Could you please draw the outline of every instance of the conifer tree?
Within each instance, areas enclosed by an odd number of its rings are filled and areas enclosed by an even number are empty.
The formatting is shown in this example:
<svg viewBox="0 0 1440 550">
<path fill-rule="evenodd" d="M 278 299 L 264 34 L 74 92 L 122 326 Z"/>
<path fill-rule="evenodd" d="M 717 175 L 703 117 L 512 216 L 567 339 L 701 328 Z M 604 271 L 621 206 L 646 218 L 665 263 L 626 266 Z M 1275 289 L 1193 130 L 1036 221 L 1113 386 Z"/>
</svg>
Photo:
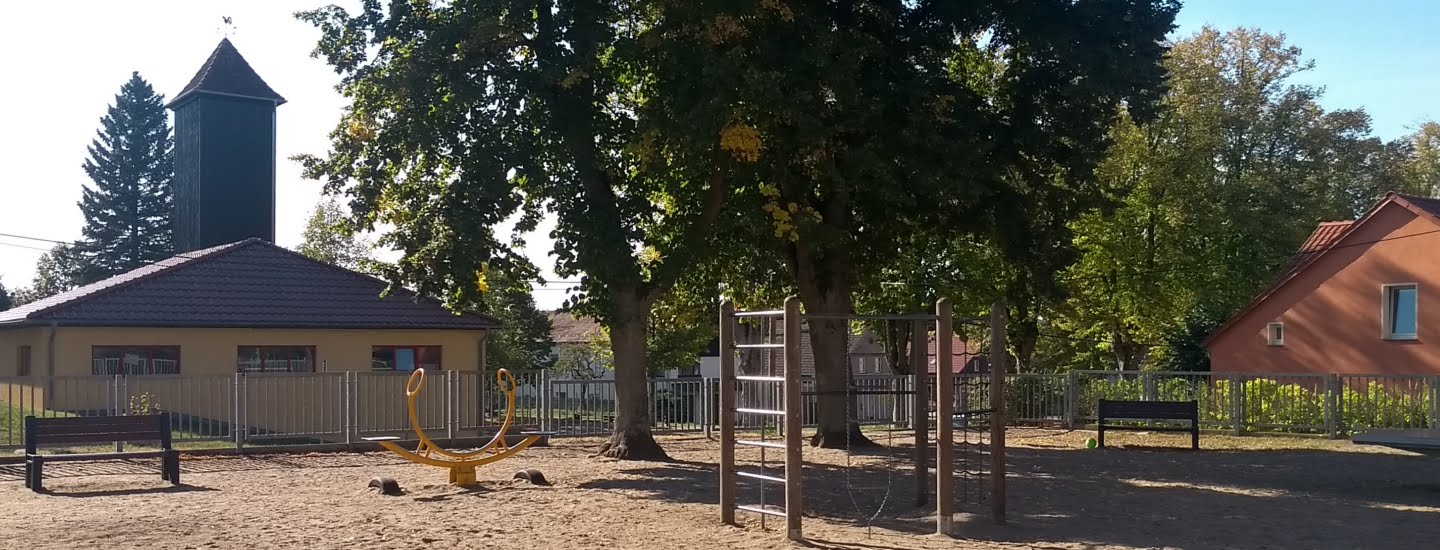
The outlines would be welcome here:
<svg viewBox="0 0 1440 550">
<path fill-rule="evenodd" d="M 84 190 L 80 207 L 86 219 L 80 250 L 84 267 L 79 274 L 81 283 L 87 283 L 161 260 L 172 254 L 172 212 L 173 142 L 163 98 L 136 71 L 121 90 L 101 121 L 102 127 L 90 146 L 84 169 L 92 181 Z"/>
</svg>

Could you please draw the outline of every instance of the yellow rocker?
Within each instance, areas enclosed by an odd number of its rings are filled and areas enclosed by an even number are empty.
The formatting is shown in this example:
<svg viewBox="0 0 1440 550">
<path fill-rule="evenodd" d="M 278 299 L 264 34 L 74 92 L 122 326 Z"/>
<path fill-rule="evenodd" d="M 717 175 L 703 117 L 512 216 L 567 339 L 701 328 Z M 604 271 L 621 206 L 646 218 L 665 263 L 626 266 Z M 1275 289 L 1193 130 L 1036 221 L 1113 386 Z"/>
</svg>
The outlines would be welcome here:
<svg viewBox="0 0 1440 550">
<path fill-rule="evenodd" d="M 419 422 L 416 405 L 417 398 L 424 385 L 425 369 L 417 369 L 409 378 L 405 389 L 410 425 L 420 441 L 413 453 L 396 443 L 401 438 L 392 436 L 362 438 L 367 441 L 374 442 L 412 462 L 449 469 L 449 483 L 458 486 L 471 486 L 477 484 L 475 471 L 476 467 L 499 461 L 517 454 L 552 432 L 522 431 L 526 438 L 512 446 L 507 446 L 505 437 L 513 419 L 517 385 L 515 377 L 505 369 L 499 369 L 496 374 L 497 385 L 506 396 L 507 404 L 506 416 L 498 431 L 488 443 L 475 451 L 460 453 L 445 450 L 431 440 L 424 432 Z"/>
</svg>

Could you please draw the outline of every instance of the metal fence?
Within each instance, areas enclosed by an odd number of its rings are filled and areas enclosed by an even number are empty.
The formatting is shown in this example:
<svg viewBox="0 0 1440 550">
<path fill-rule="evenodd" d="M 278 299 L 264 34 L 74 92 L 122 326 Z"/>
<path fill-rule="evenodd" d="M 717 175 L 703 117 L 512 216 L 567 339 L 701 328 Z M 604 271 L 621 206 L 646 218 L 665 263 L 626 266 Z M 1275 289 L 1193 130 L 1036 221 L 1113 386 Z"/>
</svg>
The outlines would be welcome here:
<svg viewBox="0 0 1440 550">
<path fill-rule="evenodd" d="M 404 397 L 405 373 L 338 372 L 330 373 L 242 373 L 218 376 L 138 375 L 0 378 L 0 449 L 23 446 L 23 416 L 93 416 L 141 414 L 151 410 L 170 411 L 177 443 L 192 447 L 228 447 L 352 443 L 369 436 L 413 437 Z M 1077 371 L 1061 374 L 1008 374 L 1005 393 L 1008 421 L 1013 425 L 1080 427 L 1093 423 L 1098 399 L 1198 401 L 1203 428 L 1237 433 L 1307 433 L 1340 436 L 1371 429 L 1440 427 L 1440 376 L 1400 375 L 1274 375 L 1219 373 Z M 559 437 L 604 435 L 613 430 L 616 395 L 612 380 L 556 380 L 547 371 L 518 372 L 514 428 L 554 431 Z M 491 373 L 442 371 L 429 377 L 417 407 L 419 425 L 434 438 L 452 439 L 488 435 L 503 419 L 505 400 Z M 652 429 L 660 433 L 709 432 L 716 428 L 719 381 L 711 378 L 652 379 L 647 385 Z M 865 374 L 853 377 L 854 394 L 841 397 L 850 420 L 867 425 L 911 426 L 915 399 L 910 376 Z M 991 409 L 989 374 L 955 375 L 955 411 Z M 737 383 L 737 407 L 756 409 L 782 409 L 777 386 Z M 806 394 L 800 409 L 803 426 L 815 426 L 821 397 Z M 760 427 L 761 417 L 740 416 L 741 427 Z M 815 391 L 814 380 L 805 379 L 802 392 Z M 953 420 L 961 426 L 969 420 L 962 415 Z"/>
</svg>

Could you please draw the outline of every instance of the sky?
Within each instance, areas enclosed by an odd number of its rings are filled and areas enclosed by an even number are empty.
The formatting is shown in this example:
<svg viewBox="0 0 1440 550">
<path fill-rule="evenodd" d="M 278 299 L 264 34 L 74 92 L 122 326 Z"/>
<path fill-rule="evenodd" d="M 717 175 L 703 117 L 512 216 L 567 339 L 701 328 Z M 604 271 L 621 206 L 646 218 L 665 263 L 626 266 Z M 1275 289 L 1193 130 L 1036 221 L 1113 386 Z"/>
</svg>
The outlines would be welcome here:
<svg viewBox="0 0 1440 550">
<path fill-rule="evenodd" d="M 231 40 L 255 70 L 289 102 L 279 107 L 277 135 L 277 245 L 298 245 L 306 217 L 320 195 L 320 183 L 301 178 L 299 167 L 287 158 L 298 153 L 324 154 L 328 135 L 346 102 L 335 89 L 339 77 L 321 61 L 310 57 L 319 31 L 293 17 L 293 12 L 334 2 L 303 0 L 73 0 L 65 3 L 9 2 L 0 25 L 0 177 L 0 233 L 68 242 L 79 237 L 84 218 L 76 205 L 88 180 L 81 166 L 100 119 L 132 71 L 137 71 L 168 99 L 184 86 L 226 33 L 221 17 L 232 17 Z M 1323 105 L 1329 109 L 1363 107 L 1372 115 L 1375 134 L 1384 139 L 1399 138 L 1420 122 L 1440 116 L 1431 99 L 1440 96 L 1440 46 L 1433 39 L 1433 23 L 1440 19 L 1440 2 L 1421 0 L 1191 0 L 1179 12 L 1177 36 L 1190 34 L 1207 24 L 1223 29 L 1243 26 L 1284 33 L 1317 67 L 1297 81 L 1326 87 Z M 38 258 L 49 243 L 0 235 L 0 282 L 11 288 L 29 284 Z M 554 281 L 547 224 L 530 237 L 527 253 Z M 537 306 L 556 309 L 565 298 L 564 284 L 536 289 Z M 353 0 L 340 0 L 342 7 L 357 3 Z"/>
</svg>

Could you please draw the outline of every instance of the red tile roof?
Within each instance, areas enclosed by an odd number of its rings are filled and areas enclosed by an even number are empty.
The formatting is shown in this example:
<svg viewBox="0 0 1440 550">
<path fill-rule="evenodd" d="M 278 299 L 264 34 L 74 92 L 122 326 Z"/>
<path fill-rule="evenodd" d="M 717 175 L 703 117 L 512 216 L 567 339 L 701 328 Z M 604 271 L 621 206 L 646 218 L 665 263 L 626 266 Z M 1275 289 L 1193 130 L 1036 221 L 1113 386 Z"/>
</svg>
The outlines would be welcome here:
<svg viewBox="0 0 1440 550">
<path fill-rule="evenodd" d="M 564 312 L 553 312 L 550 318 L 552 327 L 551 332 L 552 341 L 557 344 L 574 344 L 587 343 L 592 341 L 601 334 L 601 327 L 593 318 L 583 317 L 576 317 L 570 313 Z"/>
</svg>

